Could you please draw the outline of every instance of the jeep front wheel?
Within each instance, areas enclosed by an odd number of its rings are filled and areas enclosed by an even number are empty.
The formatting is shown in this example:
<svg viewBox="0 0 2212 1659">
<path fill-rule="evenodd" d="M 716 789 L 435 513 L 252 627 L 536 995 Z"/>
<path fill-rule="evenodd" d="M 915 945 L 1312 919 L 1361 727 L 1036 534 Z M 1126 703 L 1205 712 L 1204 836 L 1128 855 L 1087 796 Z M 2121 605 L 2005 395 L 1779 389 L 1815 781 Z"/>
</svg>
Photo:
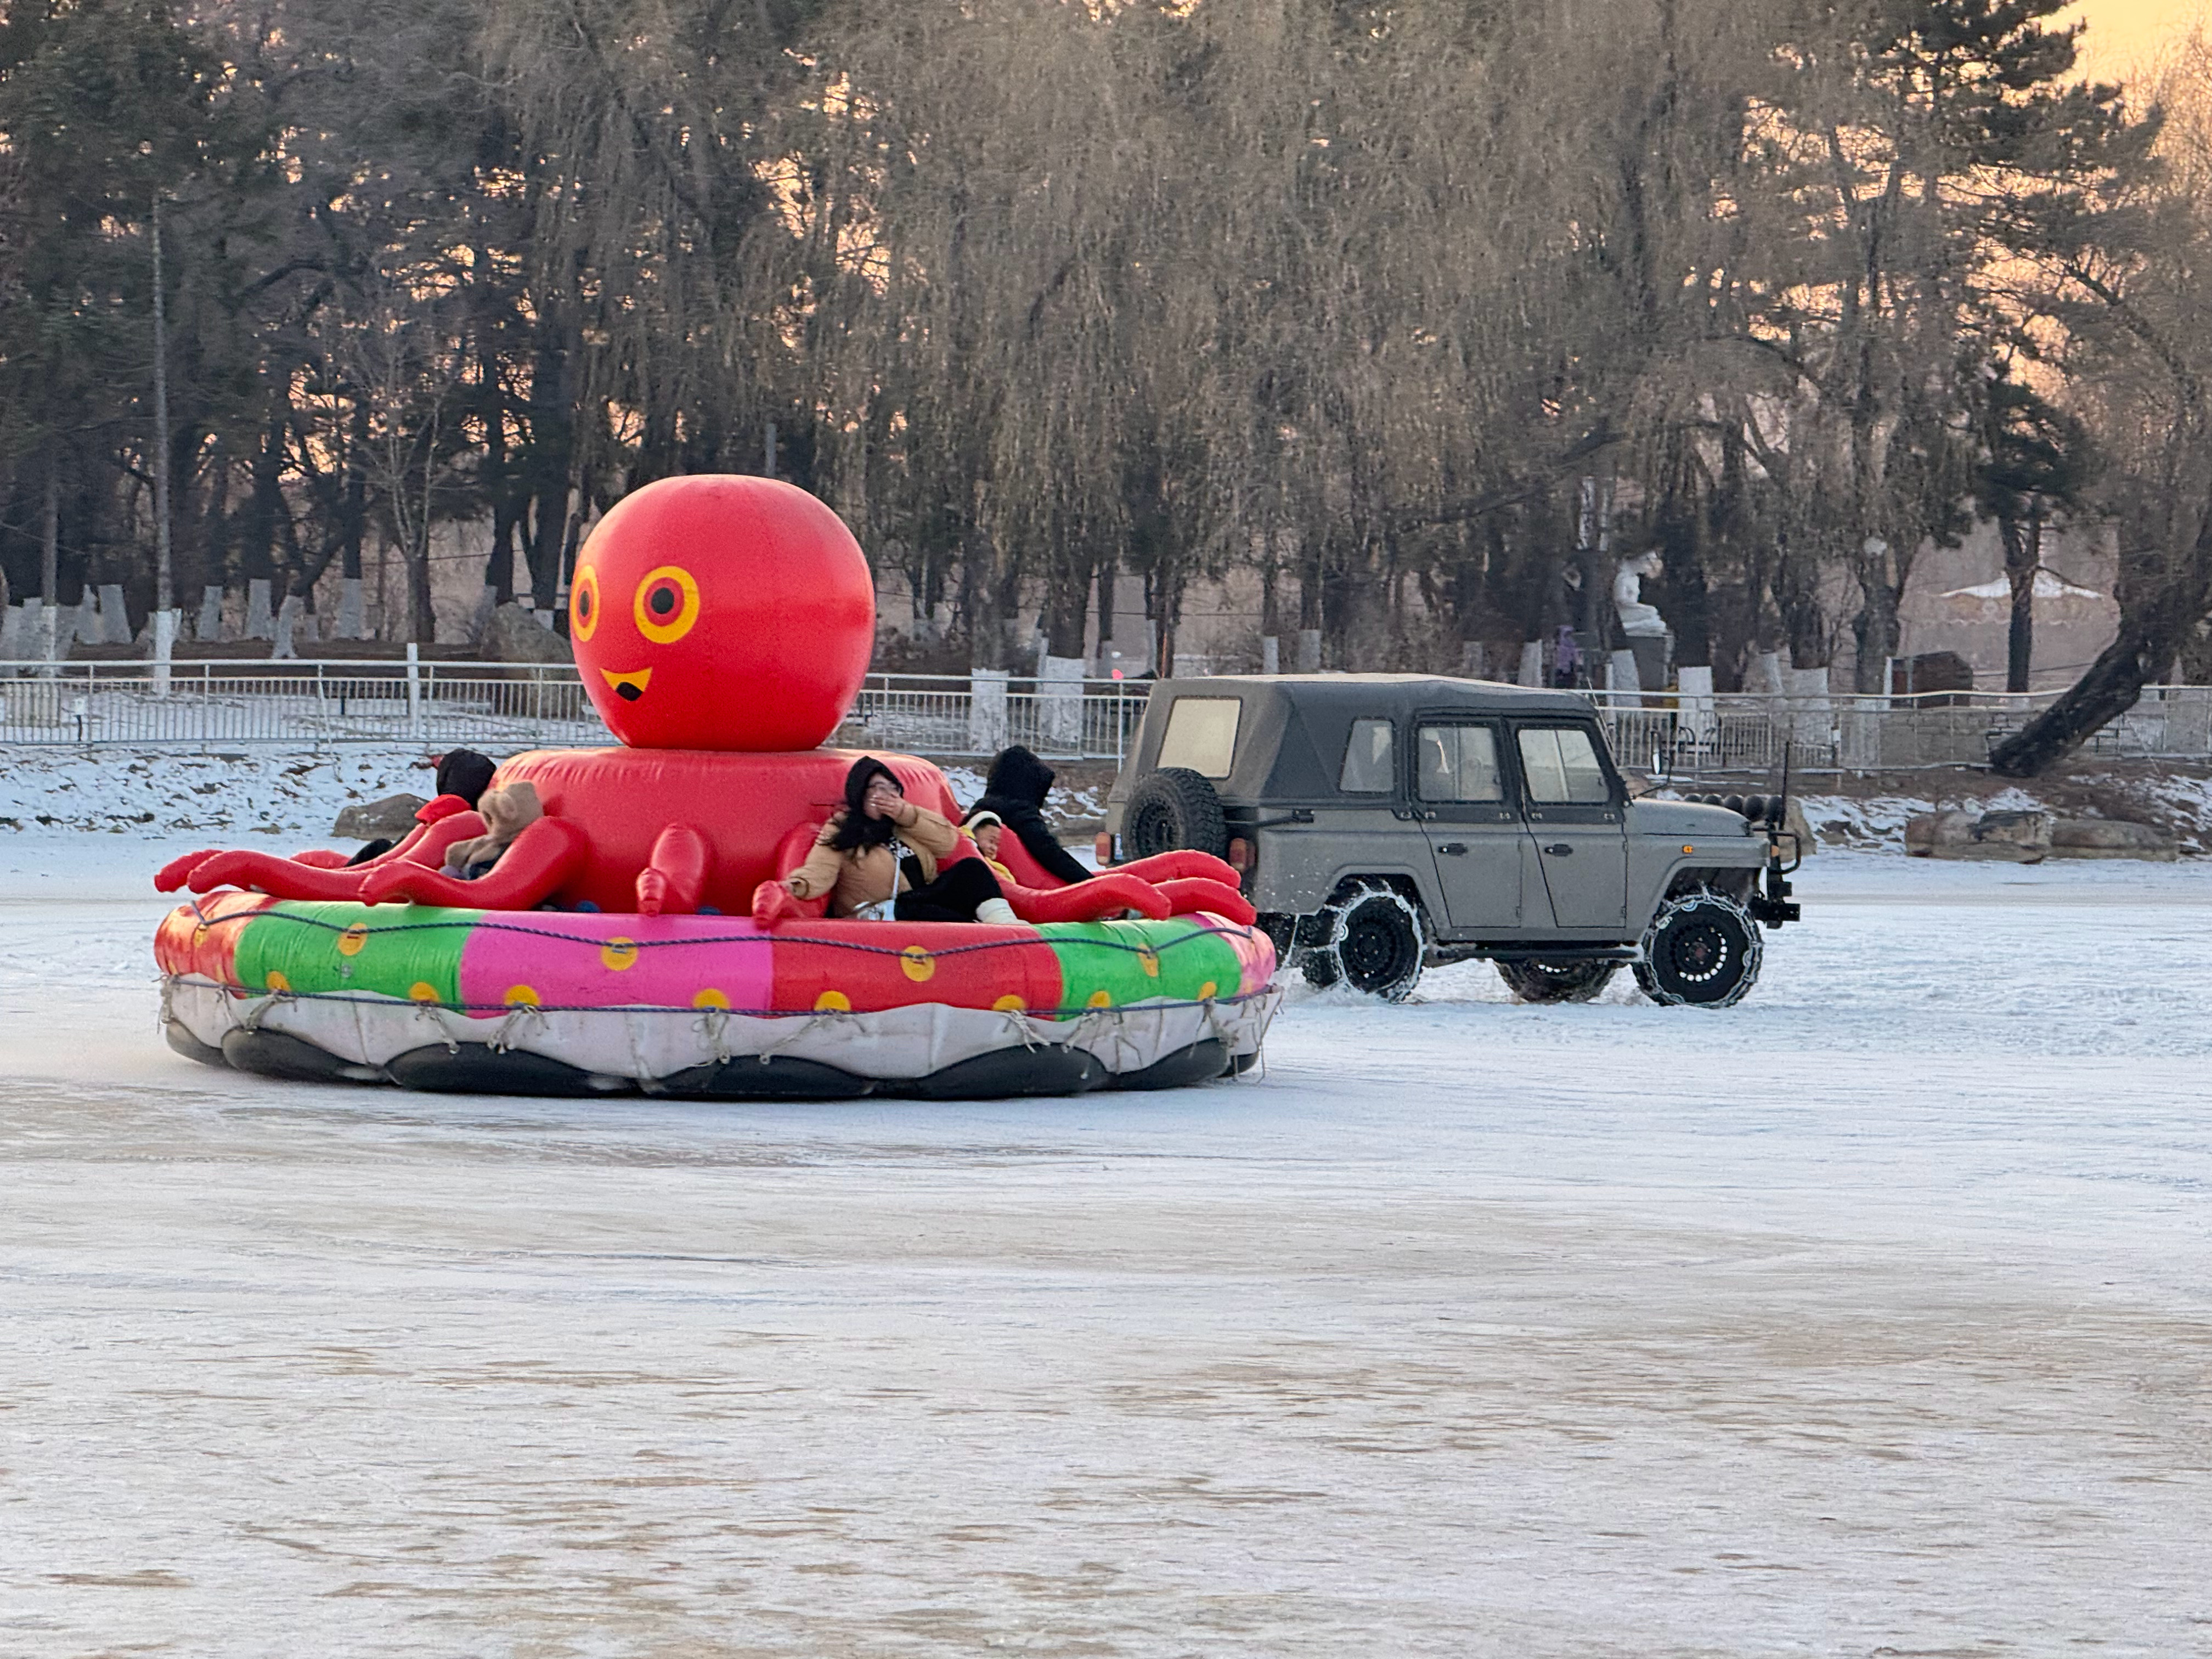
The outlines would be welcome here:
<svg viewBox="0 0 2212 1659">
<path fill-rule="evenodd" d="M 1341 981 L 1355 990 L 1388 1002 L 1401 1002 L 1419 983 L 1426 948 L 1425 931 L 1418 908 L 1394 889 L 1364 883 L 1320 914 L 1328 930 L 1326 944 L 1305 948 L 1300 963 L 1309 982 L 1322 988 Z"/>
<path fill-rule="evenodd" d="M 1742 904 L 1723 894 L 1701 889 L 1671 898 L 1662 905 L 1645 931 L 1642 942 L 1643 956 L 1632 970 L 1639 987 L 1655 1003 L 1720 1008 L 1732 1006 L 1747 994 L 1757 979 L 1764 952 L 1759 927 Z"/>
<path fill-rule="evenodd" d="M 1506 986 L 1522 1000 L 1528 1003 L 1581 1003 L 1591 1000 L 1608 984 L 1620 964 L 1610 961 L 1560 961 L 1522 960 L 1498 962 L 1495 964 Z"/>
</svg>

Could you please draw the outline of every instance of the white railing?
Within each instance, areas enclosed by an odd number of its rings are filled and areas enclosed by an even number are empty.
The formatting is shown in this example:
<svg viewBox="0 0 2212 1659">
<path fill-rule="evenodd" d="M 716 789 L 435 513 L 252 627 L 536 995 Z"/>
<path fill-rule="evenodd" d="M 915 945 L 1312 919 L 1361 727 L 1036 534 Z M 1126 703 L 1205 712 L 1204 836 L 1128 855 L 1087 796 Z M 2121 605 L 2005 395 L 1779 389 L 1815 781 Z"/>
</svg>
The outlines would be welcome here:
<svg viewBox="0 0 2212 1659">
<path fill-rule="evenodd" d="M 604 744 L 612 741 L 572 666 L 425 662 L 307 660 L 175 662 L 163 688 L 148 661 L 0 662 L 0 745 L 189 747 L 386 744 L 511 748 Z M 985 755 L 1018 742 L 1050 758 L 1119 760 L 1133 738 L 1145 706 L 1147 683 L 872 674 L 867 677 L 832 743 L 938 756 Z"/>
<path fill-rule="evenodd" d="M 352 660 L 176 662 L 163 690 L 149 662 L 0 662 L 0 745 L 215 747 L 369 744 L 514 748 L 604 744 L 611 741 L 573 666 Z M 1985 763 L 1991 750 L 2061 694 L 1934 693 L 1909 697 L 1698 696 L 1591 692 L 1623 767 L 1656 775 L 1773 772 L 1788 746 L 1796 769 L 1872 770 Z M 1145 708 L 1149 682 L 869 674 L 832 743 L 939 757 L 981 756 L 1019 742 L 1048 758 L 1121 761 L 1133 743 Z M 2149 687 L 2136 707 L 2093 739 L 2090 753 L 2119 757 L 2212 759 L 2212 687 Z"/>
<path fill-rule="evenodd" d="M 1594 692 L 1622 766 L 1655 775 L 1771 771 L 1779 766 L 1787 743 L 1794 766 L 1808 770 L 1876 771 L 1986 763 L 1992 750 L 2064 694 L 2055 690 L 2032 693 L 1948 692 L 1890 696 L 1844 694 L 1799 698 L 1751 694 L 1719 694 L 1704 697 Z M 2085 751 L 2094 757 L 2203 760 L 2212 757 L 2212 686 L 2151 686 L 2133 708 L 2093 736 Z"/>
</svg>

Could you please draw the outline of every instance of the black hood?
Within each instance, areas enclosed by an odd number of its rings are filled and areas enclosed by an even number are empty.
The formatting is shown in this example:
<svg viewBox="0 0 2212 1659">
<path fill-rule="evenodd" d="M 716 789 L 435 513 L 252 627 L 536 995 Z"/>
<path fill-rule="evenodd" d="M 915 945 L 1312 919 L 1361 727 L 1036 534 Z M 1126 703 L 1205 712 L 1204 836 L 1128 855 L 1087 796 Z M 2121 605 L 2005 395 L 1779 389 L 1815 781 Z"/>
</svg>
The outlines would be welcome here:
<svg viewBox="0 0 2212 1659">
<path fill-rule="evenodd" d="M 903 786 L 887 764 L 872 757 L 863 757 L 850 767 L 844 785 L 845 817 L 830 844 L 839 851 L 852 852 L 866 847 L 888 845 L 896 831 L 890 820 L 870 817 L 864 810 L 864 799 L 872 781 L 879 775 L 890 781 L 903 794 Z"/>
<path fill-rule="evenodd" d="M 986 795 L 1028 803 L 1041 809 L 1055 777 L 1055 772 L 1025 747 L 1016 745 L 1006 749 L 994 760 L 987 781 Z"/>
<path fill-rule="evenodd" d="M 475 807 L 492 781 L 497 768 L 489 757 L 466 749 L 455 749 L 441 757 L 436 763 L 435 787 L 439 794 L 459 796 Z"/>
</svg>

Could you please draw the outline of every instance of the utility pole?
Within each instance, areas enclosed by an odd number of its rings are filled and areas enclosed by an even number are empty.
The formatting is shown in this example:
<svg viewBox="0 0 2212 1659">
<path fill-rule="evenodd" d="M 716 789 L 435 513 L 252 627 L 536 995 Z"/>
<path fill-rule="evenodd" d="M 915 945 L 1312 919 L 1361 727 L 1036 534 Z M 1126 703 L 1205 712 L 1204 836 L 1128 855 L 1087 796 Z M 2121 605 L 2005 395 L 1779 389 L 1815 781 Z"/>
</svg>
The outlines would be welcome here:
<svg viewBox="0 0 2212 1659">
<path fill-rule="evenodd" d="M 155 475 L 157 526 L 157 563 L 154 619 L 154 691 L 158 697 L 168 695 L 178 617 L 174 609 L 171 504 L 171 466 L 167 391 L 161 197 L 157 189 L 153 198 L 152 220 L 155 425 Z"/>
</svg>

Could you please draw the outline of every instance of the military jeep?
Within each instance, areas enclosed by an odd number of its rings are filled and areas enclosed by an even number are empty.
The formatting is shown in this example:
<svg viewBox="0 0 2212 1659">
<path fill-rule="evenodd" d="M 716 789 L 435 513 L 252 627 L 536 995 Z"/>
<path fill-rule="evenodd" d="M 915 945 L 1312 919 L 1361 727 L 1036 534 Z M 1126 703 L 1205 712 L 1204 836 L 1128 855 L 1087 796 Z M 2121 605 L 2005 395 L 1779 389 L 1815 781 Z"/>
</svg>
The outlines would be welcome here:
<svg viewBox="0 0 2212 1659">
<path fill-rule="evenodd" d="M 1644 991 L 1659 1003 L 1723 1007 L 1738 1001 L 1755 981 L 1762 956 L 1761 930 L 1798 919 L 1786 875 L 1796 867 L 1778 797 L 1747 813 L 1721 805 L 1630 799 L 1590 701 L 1572 694 L 1422 675 L 1319 675 L 1168 679 L 1154 686 L 1133 751 L 1111 792 L 1098 849 L 1101 866 L 1184 847 L 1211 852 L 1231 863 L 1283 957 L 1317 986 L 1338 983 L 1393 1001 L 1410 993 L 1425 967 L 1481 957 L 1494 962 L 1510 988 L 1528 1001 L 1587 1000 L 1626 963 Z"/>
</svg>

